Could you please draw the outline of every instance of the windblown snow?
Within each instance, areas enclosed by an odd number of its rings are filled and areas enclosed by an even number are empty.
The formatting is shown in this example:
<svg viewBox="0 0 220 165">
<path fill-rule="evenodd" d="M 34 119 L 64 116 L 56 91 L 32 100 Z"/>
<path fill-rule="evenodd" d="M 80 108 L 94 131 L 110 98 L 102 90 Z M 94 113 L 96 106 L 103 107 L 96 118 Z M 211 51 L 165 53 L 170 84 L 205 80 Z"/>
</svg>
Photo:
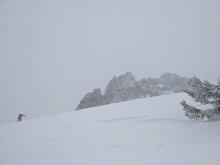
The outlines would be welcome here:
<svg viewBox="0 0 220 165">
<path fill-rule="evenodd" d="M 136 100 L 92 108 L 85 110 L 70 112 L 43 118 L 28 120 L 22 122 L 6 124 L 0 126 L 0 164 L 3 165 L 187 165 L 220 165 L 220 121 L 207 122 L 191 121 L 185 119 L 183 111 L 179 102 L 183 100 L 190 101 L 186 94 L 180 93 Z"/>
</svg>

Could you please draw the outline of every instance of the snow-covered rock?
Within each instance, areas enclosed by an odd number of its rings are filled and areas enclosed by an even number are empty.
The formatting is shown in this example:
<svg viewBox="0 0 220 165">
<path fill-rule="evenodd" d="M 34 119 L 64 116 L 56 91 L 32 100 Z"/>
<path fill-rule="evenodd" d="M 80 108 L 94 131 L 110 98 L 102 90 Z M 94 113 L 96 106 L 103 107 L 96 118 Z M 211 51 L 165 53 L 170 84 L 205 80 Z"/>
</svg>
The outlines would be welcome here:
<svg viewBox="0 0 220 165">
<path fill-rule="evenodd" d="M 91 92 L 87 93 L 84 97 L 80 102 L 80 103 L 77 108 L 77 109 L 81 109 L 91 107 L 97 106 L 102 104 L 102 96 L 101 91 L 98 87 L 98 89 L 94 89 L 93 92 Z"/>
<path fill-rule="evenodd" d="M 115 76 L 109 81 L 103 94 L 102 95 L 100 90 L 98 93 L 90 92 L 85 95 L 76 109 L 78 110 L 81 109 L 91 107 L 102 105 L 130 100 L 141 98 L 163 95 L 163 94 L 174 93 L 178 93 L 183 91 L 183 89 L 187 89 L 189 88 L 188 81 L 190 79 L 183 77 L 179 76 L 176 74 L 171 73 L 167 73 L 163 74 L 160 78 L 149 78 L 136 81 L 134 76 L 129 72 L 126 73 L 119 76 Z M 94 99 L 97 98 L 98 100 Z"/>
</svg>

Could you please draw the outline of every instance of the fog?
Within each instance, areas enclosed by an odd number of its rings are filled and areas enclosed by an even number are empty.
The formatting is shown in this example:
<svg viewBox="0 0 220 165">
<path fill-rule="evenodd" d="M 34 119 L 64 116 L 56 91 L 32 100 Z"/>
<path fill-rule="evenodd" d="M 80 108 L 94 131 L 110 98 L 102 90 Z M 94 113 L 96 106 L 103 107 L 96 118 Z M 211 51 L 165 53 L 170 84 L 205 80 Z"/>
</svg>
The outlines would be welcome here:
<svg viewBox="0 0 220 165">
<path fill-rule="evenodd" d="M 189 77 L 196 75 L 200 78 L 215 81 L 220 75 L 220 0 L 189 0 L 175 1 L 171 0 L 165 1 L 161 0 L 129 1 L 124 0 L 100 1 L 53 1 L 47 0 L 43 1 L 23 0 L 19 1 L 13 0 L 0 0 L 0 113 L 0 122 L 6 122 L 15 121 L 18 113 L 26 113 L 29 118 L 48 115 L 68 111 L 73 111 L 83 95 L 94 88 L 100 87 L 103 89 L 108 81 L 115 75 L 119 75 L 130 70 L 138 79 L 146 77 L 158 77 L 165 72 L 172 72 Z"/>
</svg>

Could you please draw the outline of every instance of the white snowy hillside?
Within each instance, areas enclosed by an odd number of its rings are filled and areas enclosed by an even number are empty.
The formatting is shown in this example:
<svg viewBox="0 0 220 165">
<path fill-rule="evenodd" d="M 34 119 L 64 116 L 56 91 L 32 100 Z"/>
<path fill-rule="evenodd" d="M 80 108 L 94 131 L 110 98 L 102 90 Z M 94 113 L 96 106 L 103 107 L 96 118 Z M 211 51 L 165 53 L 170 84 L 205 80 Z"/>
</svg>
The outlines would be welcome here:
<svg viewBox="0 0 220 165">
<path fill-rule="evenodd" d="M 5 124 L 0 126 L 0 164 L 3 165 L 187 165 L 220 165 L 220 121 L 211 122 L 201 121 L 190 121 L 185 119 L 180 102 L 184 99 L 189 102 L 189 98 L 183 93 L 180 94 L 166 95 L 103 106 L 93 108 L 89 111 L 85 110 L 65 113 L 56 116 L 24 121 L 17 123 Z"/>
</svg>

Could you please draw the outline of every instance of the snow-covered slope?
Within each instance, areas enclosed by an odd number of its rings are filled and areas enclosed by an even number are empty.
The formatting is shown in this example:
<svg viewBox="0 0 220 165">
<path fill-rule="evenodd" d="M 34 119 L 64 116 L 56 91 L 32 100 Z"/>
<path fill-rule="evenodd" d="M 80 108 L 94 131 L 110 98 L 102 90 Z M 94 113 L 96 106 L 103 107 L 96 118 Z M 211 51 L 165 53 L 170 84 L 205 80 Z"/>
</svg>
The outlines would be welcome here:
<svg viewBox="0 0 220 165">
<path fill-rule="evenodd" d="M 92 108 L 89 110 L 85 110 L 66 113 L 50 117 L 24 121 L 19 123 L 4 124 L 0 126 L 0 164 L 3 165 L 187 165 L 220 165 L 220 122 L 196 122 L 185 119 L 179 103 L 183 99 L 190 100 L 184 93 L 179 94 L 167 95 L 150 98 L 142 99 L 99 107 Z"/>
</svg>

